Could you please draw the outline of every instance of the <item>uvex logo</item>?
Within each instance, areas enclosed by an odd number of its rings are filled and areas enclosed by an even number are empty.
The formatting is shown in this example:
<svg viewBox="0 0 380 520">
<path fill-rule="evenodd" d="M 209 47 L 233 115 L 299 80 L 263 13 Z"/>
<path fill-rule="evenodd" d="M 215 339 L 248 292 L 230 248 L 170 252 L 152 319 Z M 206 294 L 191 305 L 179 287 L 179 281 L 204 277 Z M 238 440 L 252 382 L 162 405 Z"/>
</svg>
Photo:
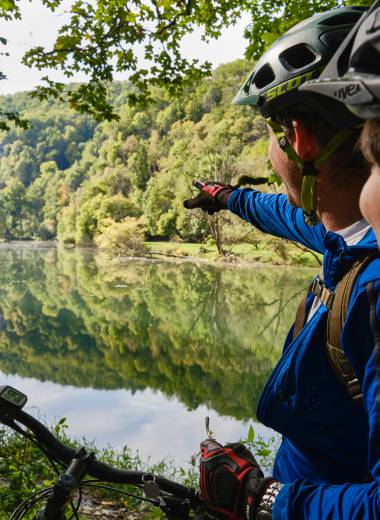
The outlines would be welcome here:
<svg viewBox="0 0 380 520">
<path fill-rule="evenodd" d="M 339 99 L 344 100 L 348 97 L 351 97 L 357 94 L 361 89 L 360 85 L 357 83 L 352 83 L 354 84 L 349 84 L 339 89 L 334 92 L 334 96 L 338 98 Z"/>
</svg>

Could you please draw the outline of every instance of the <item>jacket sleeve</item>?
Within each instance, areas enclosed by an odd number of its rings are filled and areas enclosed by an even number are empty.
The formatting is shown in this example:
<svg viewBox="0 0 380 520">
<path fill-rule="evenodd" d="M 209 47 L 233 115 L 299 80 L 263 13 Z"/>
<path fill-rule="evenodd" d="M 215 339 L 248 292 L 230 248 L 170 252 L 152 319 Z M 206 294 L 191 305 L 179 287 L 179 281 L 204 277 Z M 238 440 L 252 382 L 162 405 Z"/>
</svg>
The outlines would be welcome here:
<svg viewBox="0 0 380 520">
<path fill-rule="evenodd" d="M 228 209 L 237 215 L 255 226 L 262 231 L 276 236 L 298 242 L 311 249 L 322 254 L 325 249 L 323 238 L 326 232 L 322 223 L 312 227 L 305 223 L 302 209 L 293 206 L 288 202 L 286 194 L 267 194 L 251 189 L 238 189 L 233 192 L 228 201 Z"/>
<path fill-rule="evenodd" d="M 355 319 L 351 319 L 352 326 L 345 326 L 342 336 L 342 344 L 354 368 L 363 392 L 363 403 L 369 420 L 368 468 L 374 481 L 367 483 L 330 485 L 326 484 L 317 484 L 301 479 L 289 484 L 284 485 L 276 499 L 273 512 L 273 520 L 380 520 L 380 514 L 380 342 L 375 340 L 376 334 L 370 326 L 369 319 L 370 313 L 367 294 L 365 290 L 357 295 L 352 310 Z M 375 313 L 376 321 L 380 324 L 380 314 L 379 281 L 375 286 L 376 309 Z M 357 319 L 361 316 L 363 327 L 357 327 Z"/>
</svg>

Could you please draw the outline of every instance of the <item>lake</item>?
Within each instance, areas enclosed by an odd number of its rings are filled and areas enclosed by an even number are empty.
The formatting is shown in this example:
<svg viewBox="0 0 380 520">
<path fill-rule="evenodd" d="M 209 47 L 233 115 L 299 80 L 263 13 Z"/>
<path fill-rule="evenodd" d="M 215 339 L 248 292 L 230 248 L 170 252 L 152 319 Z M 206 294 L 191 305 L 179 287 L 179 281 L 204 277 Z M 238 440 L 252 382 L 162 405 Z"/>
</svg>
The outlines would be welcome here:
<svg viewBox="0 0 380 520">
<path fill-rule="evenodd" d="M 302 294 L 314 273 L 311 269 L 268 267 L 217 267 L 199 263 L 150 262 L 142 260 L 112 261 L 106 255 L 87 251 L 61 249 L 48 244 L 2 244 L 0 250 L 0 384 L 11 384 L 28 395 L 27 411 L 41 417 L 49 423 L 60 417 L 67 417 L 70 435 L 95 441 L 98 447 L 126 445 L 155 462 L 170 456 L 178 466 L 187 462 L 205 436 L 204 418 L 209 415 L 214 436 L 222 442 L 233 441 L 246 437 L 250 423 L 265 438 L 271 433 L 256 422 L 255 411 L 261 391 L 281 352 L 282 345 Z"/>
</svg>

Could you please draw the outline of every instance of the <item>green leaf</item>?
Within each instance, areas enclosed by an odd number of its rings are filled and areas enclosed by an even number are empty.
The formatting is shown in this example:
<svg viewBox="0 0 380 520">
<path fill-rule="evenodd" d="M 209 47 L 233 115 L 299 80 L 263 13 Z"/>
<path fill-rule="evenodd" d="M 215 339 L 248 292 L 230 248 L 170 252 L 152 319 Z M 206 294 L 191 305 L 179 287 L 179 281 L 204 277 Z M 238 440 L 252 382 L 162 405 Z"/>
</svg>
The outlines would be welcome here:
<svg viewBox="0 0 380 520">
<path fill-rule="evenodd" d="M 267 449 L 257 450 L 257 455 L 261 457 L 267 457 L 267 456 L 271 455 L 271 450 Z"/>
<path fill-rule="evenodd" d="M 252 425 L 251 424 L 248 432 L 248 439 L 249 443 L 253 444 L 252 443 L 254 442 L 255 434 L 254 430 Z"/>
<path fill-rule="evenodd" d="M 274 184 L 280 185 L 282 184 L 282 180 L 277 173 L 273 172 L 268 178 L 268 184 Z"/>
<path fill-rule="evenodd" d="M 134 13 L 131 12 L 127 14 L 125 18 L 126 18 L 126 21 L 133 23 L 135 23 L 137 18 L 137 15 Z"/>
<path fill-rule="evenodd" d="M 74 48 L 77 44 L 78 42 L 78 38 L 76 37 L 69 36 L 63 35 L 65 36 L 60 36 L 58 37 L 54 46 L 54 50 L 59 51 L 66 50 L 70 50 Z"/>
</svg>

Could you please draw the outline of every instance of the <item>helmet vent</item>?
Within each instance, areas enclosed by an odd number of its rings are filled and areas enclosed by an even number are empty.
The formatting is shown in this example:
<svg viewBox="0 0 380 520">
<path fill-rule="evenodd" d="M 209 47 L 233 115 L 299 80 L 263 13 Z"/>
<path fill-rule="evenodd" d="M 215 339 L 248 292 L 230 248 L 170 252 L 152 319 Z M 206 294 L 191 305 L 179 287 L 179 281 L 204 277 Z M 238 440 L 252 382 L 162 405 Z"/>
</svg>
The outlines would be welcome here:
<svg viewBox="0 0 380 520">
<path fill-rule="evenodd" d="M 301 69 L 315 62 L 318 57 L 306 44 L 301 43 L 287 49 L 281 53 L 279 57 L 284 66 L 288 69 Z"/>
<path fill-rule="evenodd" d="M 345 25 L 354 25 L 358 20 L 363 11 L 359 10 L 356 12 L 345 12 L 339 13 L 327 19 L 323 20 L 323 25 L 334 27 Z"/>
<path fill-rule="evenodd" d="M 253 79 L 253 82 L 256 87 L 256 88 L 261 89 L 265 87 L 271 83 L 275 80 L 275 76 L 273 71 L 270 65 L 266 64 L 258 70 Z"/>
<path fill-rule="evenodd" d="M 380 59 L 379 52 L 370 44 L 366 44 L 361 47 L 360 52 L 353 56 L 350 65 L 356 72 L 379 76 L 380 74 Z"/>
</svg>

